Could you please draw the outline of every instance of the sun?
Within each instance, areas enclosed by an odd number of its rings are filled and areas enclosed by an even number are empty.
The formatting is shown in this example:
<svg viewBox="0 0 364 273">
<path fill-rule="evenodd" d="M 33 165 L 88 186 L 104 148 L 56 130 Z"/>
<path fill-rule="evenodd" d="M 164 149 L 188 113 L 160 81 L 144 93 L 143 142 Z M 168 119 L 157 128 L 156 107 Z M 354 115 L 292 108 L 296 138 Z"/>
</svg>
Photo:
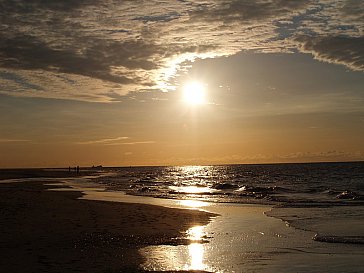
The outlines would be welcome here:
<svg viewBox="0 0 364 273">
<path fill-rule="evenodd" d="M 185 85 L 183 89 L 183 100 L 187 103 L 192 105 L 196 105 L 205 104 L 206 102 L 206 92 L 205 87 L 202 83 L 198 82 L 190 82 Z"/>
</svg>

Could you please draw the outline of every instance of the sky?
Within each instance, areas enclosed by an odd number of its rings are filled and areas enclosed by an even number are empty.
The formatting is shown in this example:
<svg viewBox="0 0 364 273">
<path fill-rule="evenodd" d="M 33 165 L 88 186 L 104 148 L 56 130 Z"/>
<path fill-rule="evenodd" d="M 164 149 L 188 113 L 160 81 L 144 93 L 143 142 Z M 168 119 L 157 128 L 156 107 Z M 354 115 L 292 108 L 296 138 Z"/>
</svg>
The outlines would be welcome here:
<svg viewBox="0 0 364 273">
<path fill-rule="evenodd" d="M 23 167 L 66 167 L 70 166 L 193 165 L 253 163 L 341 161 L 364 160 L 364 6 L 362 0 L 169 0 L 78 0 L 0 0 L 0 168 Z"/>
</svg>

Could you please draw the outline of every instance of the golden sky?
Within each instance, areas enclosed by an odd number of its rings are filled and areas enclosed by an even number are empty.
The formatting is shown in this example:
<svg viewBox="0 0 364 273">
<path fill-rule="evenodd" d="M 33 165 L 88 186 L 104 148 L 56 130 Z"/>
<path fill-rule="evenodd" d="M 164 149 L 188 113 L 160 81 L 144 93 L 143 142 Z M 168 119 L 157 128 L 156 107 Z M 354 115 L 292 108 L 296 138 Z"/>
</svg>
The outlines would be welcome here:
<svg viewBox="0 0 364 273">
<path fill-rule="evenodd" d="M 331 161 L 364 160 L 364 35 L 363 6 L 360 1 L 351 0 L 297 1 L 248 1 L 242 0 L 220 1 L 119 1 L 115 0 L 51 1 L 14 1 L 0 0 L 1 27 L 0 64 L 0 167 L 58 167 L 78 165 L 82 166 L 169 165 Z"/>
</svg>

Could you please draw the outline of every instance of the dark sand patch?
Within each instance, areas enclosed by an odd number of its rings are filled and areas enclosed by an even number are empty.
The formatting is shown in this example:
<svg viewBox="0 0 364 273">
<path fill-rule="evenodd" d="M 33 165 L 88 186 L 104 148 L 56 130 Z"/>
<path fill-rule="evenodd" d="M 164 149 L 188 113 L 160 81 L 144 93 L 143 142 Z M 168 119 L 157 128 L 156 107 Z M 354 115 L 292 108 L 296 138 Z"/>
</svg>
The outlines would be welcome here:
<svg viewBox="0 0 364 273">
<path fill-rule="evenodd" d="M 78 192 L 63 192 L 45 191 L 49 187 L 40 182 L 25 182 L 23 183 L 6 183 L 0 184 L 0 272 L 140 272 L 139 265 L 144 261 L 138 252 L 139 248 L 149 245 L 164 244 L 179 244 L 185 241 L 176 239 L 189 228 L 195 225 L 206 225 L 213 214 L 192 210 L 181 210 L 149 205 L 82 200 L 77 200 L 82 194 Z"/>
</svg>

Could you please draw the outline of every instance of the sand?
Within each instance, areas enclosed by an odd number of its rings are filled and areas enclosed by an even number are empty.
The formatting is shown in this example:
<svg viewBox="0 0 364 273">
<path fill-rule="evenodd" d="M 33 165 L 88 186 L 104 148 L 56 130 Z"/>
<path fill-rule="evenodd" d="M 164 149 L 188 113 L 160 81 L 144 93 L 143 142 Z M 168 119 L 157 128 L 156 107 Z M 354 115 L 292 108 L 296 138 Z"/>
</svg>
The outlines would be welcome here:
<svg viewBox="0 0 364 273">
<path fill-rule="evenodd" d="M 151 205 L 82 200 L 76 199 L 82 196 L 82 192 L 62 191 L 47 191 L 46 189 L 57 187 L 48 185 L 43 182 L 20 182 L 16 183 L 0 183 L 0 272 L 143 272 L 138 266 L 143 263 L 143 259 L 138 250 L 143 247 L 162 244 L 171 245 L 187 243 L 181 236 L 190 228 L 196 225 L 204 225 L 208 223 L 213 214 L 195 210 L 175 209 Z M 56 177 L 53 173 L 50 177 Z M 10 177 L 15 178 L 15 174 Z"/>
<path fill-rule="evenodd" d="M 364 250 L 361 244 L 341 244 L 325 243 L 312 240 L 316 232 L 293 228 L 280 219 L 302 214 L 302 210 L 285 211 L 285 217 L 266 217 L 275 213 L 282 213 L 281 209 L 270 211 L 271 206 L 199 202 L 188 200 L 172 200 L 126 195 L 121 192 L 108 191 L 93 183 L 91 179 L 83 179 L 82 174 L 90 176 L 101 175 L 90 170 L 81 174 L 69 173 L 62 170 L 38 170 L 34 172 L 22 171 L 22 177 L 34 177 L 0 181 L 0 272 L 137 272 L 154 271 L 173 272 L 185 270 L 192 272 L 332 272 L 362 272 L 364 257 Z M 201 239 L 195 242 L 184 239 L 185 232 L 193 230 L 200 225 L 190 236 Z M 202 209 L 212 213 L 195 210 L 177 209 L 189 206 Z M 317 223 L 309 222 L 310 226 L 317 227 Z M 4 178 L 10 178 L 9 173 L 5 173 Z M 55 179 L 61 175 L 63 179 Z"/>
</svg>

